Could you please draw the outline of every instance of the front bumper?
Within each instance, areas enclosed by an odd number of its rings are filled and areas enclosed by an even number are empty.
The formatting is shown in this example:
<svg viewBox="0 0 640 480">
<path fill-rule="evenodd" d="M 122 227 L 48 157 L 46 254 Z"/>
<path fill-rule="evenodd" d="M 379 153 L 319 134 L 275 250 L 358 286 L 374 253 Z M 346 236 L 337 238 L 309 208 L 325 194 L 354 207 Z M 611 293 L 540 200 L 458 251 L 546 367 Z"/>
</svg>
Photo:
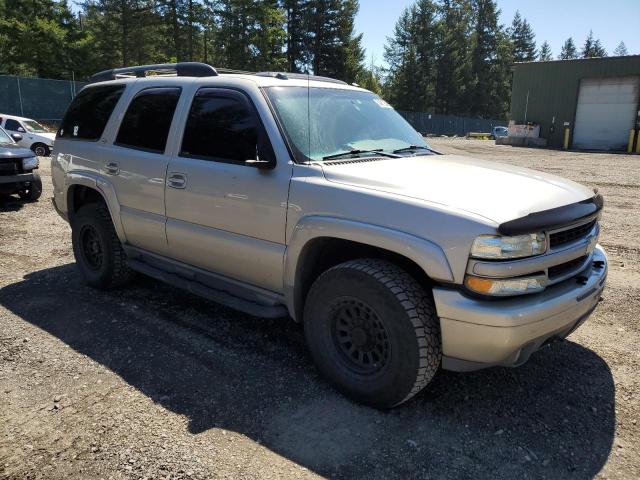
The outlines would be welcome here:
<svg viewBox="0 0 640 480">
<path fill-rule="evenodd" d="M 549 341 L 567 336 L 583 322 L 596 307 L 604 288 L 608 267 L 606 254 L 599 244 L 594 251 L 591 265 L 577 276 L 553 286 L 538 294 L 497 300 L 488 300 L 472 298 L 459 291 L 440 287 L 434 288 L 433 292 L 442 332 L 443 368 L 456 371 L 468 371 L 493 366 L 517 366 L 527 361 L 532 353 Z"/>
<path fill-rule="evenodd" d="M 6 175 L 0 175 L 0 184 L 11 184 L 28 182 L 33 181 L 34 177 L 33 173 L 24 173 L 26 174 Z"/>
</svg>

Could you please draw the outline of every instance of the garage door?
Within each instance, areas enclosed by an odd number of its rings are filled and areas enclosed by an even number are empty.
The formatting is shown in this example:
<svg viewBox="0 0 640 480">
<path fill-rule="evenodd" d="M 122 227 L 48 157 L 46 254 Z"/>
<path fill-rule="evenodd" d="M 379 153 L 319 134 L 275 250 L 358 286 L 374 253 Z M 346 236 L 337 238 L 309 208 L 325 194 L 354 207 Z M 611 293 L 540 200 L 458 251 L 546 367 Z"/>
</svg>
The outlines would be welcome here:
<svg viewBox="0 0 640 480">
<path fill-rule="evenodd" d="M 630 129 L 634 127 L 637 113 L 640 88 L 640 77 L 620 77 L 612 78 L 585 79 L 581 81 L 575 123 L 573 144 L 574 148 L 601 150 L 620 150 L 626 148 Z"/>
</svg>

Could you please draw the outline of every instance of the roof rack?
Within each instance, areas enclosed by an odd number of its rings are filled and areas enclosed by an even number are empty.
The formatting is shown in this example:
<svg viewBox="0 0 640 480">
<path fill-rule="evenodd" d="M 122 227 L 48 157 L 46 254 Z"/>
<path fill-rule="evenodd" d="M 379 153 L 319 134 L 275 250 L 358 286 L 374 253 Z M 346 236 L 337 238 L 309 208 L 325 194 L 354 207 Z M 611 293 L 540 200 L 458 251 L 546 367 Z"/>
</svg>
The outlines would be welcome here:
<svg viewBox="0 0 640 480">
<path fill-rule="evenodd" d="M 326 82 L 331 83 L 342 84 L 346 85 L 347 83 L 340 80 L 327 77 L 312 75 L 301 73 L 270 72 L 259 72 L 254 75 L 258 76 L 278 78 L 283 80 L 294 79 L 307 79 L 315 81 Z"/>
<path fill-rule="evenodd" d="M 179 76 L 198 77 L 218 76 L 218 73 L 215 68 L 205 63 L 193 62 L 181 62 L 179 63 L 172 63 L 136 66 L 117 68 L 103 71 L 95 74 L 90 77 L 89 82 L 92 83 L 113 80 L 120 78 L 130 78 L 134 77 L 141 78 L 146 76 L 150 72 L 157 72 L 165 75 L 170 74 Z"/>
</svg>

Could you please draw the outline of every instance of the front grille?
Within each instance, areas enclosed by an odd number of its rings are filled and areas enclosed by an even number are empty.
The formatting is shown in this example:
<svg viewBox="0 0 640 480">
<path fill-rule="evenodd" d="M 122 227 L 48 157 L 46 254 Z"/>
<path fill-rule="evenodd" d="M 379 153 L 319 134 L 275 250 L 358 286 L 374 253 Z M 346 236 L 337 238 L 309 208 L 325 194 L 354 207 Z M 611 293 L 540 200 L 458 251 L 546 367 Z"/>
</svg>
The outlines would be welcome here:
<svg viewBox="0 0 640 480">
<path fill-rule="evenodd" d="M 572 242 L 580 239 L 586 237 L 593 228 L 597 220 L 592 220 L 591 222 L 572 228 L 551 234 L 550 237 L 550 248 L 555 248 Z"/>
<path fill-rule="evenodd" d="M 556 279 L 568 274 L 572 271 L 577 269 L 584 263 L 588 256 L 583 256 L 578 258 L 549 268 L 548 271 L 548 276 L 550 280 Z"/>
<path fill-rule="evenodd" d="M 14 175 L 22 173 L 22 159 L 13 159 L 9 160 L 0 161 L 0 175 Z"/>
</svg>

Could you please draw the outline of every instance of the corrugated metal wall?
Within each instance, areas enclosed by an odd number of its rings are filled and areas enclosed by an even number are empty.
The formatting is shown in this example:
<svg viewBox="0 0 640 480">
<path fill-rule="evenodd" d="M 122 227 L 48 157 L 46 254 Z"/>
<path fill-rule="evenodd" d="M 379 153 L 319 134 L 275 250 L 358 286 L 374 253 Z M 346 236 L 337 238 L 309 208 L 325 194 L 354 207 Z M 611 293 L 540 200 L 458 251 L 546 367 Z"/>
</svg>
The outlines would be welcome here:
<svg viewBox="0 0 640 480">
<path fill-rule="evenodd" d="M 640 75 L 640 55 L 635 56 L 615 57 L 515 64 L 511 104 L 511 119 L 518 121 L 527 121 L 541 124 L 540 136 L 547 139 L 550 146 L 561 147 L 563 142 L 563 123 L 568 121 L 573 129 L 574 124 L 580 81 L 584 78 L 634 76 Z"/>
</svg>

